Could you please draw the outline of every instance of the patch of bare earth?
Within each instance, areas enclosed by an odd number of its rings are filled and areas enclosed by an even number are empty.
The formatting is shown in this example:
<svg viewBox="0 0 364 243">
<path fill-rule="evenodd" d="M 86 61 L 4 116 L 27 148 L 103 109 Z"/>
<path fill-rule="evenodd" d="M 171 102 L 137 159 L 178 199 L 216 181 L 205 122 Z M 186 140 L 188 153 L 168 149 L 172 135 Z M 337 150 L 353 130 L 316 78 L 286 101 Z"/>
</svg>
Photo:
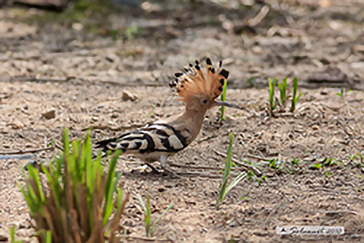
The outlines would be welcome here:
<svg viewBox="0 0 364 243">
<path fill-rule="evenodd" d="M 34 14 L 45 14 L 40 10 L 0 9 L 0 142 L 0 233 L 5 235 L 11 225 L 17 226 L 17 236 L 26 240 L 34 233 L 29 222 L 28 210 L 15 182 L 23 182 L 20 167 L 32 159 L 47 163 L 59 150 L 32 153 L 20 159 L 3 159 L 9 151 L 32 150 L 43 148 L 53 141 L 56 147 L 62 146 L 61 137 L 64 128 L 70 127 L 71 139 L 82 138 L 91 125 L 93 140 L 114 136 L 141 126 L 145 123 L 183 112 L 183 107 L 169 90 L 167 83 L 173 73 L 195 59 L 211 55 L 214 60 L 222 58 L 231 74 L 227 96 L 229 101 L 246 106 L 251 112 L 244 112 L 226 109 L 228 119 L 221 124 L 217 108 L 208 111 L 202 132 L 187 149 L 170 159 L 170 169 L 222 176 L 219 170 L 195 169 L 191 167 L 206 167 L 223 168 L 229 131 L 235 134 L 233 151 L 235 159 L 255 169 L 256 175 L 251 174 L 230 192 L 218 212 L 215 208 L 216 196 L 221 179 L 202 177 L 170 178 L 151 174 L 140 161 L 129 157 L 120 157 L 117 170 L 123 172 L 122 185 L 132 196 L 121 222 L 121 234 L 136 242 L 145 240 L 143 214 L 135 194 L 150 195 L 154 219 L 172 203 L 176 204 L 156 226 L 153 239 L 157 241 L 220 242 L 232 239 L 249 242 L 336 241 L 364 241 L 364 198 L 363 161 L 354 155 L 364 152 L 364 94 L 361 90 L 364 74 L 362 69 L 364 57 L 362 38 L 363 3 L 359 1 L 328 1 L 319 5 L 314 1 L 282 1 L 280 12 L 272 2 L 268 15 L 254 29 L 256 33 L 250 34 L 238 29 L 247 30 L 243 17 L 253 19 L 261 7 L 253 5 L 252 10 L 204 2 L 197 9 L 188 4 L 168 6 L 169 10 L 123 10 L 122 14 L 113 13 L 104 18 L 114 24 L 113 28 L 121 31 L 136 23 L 143 27 L 140 36 L 113 41 L 111 37 L 80 30 L 79 25 L 64 25 L 33 21 Z M 268 93 L 266 89 L 246 88 L 266 84 L 266 77 L 286 77 L 299 77 L 299 92 L 303 93 L 294 113 L 288 112 L 289 106 L 271 116 L 268 110 Z M 345 234 L 340 236 L 280 236 L 274 232 L 278 225 L 310 225 L 345 226 Z M 343 97 L 337 95 L 341 87 L 345 90 Z M 216 13 L 216 18 L 210 19 L 208 13 Z M 303 88 L 318 87 L 315 91 Z M 174 165 L 188 166 L 192 168 L 181 168 Z M 346 88 L 356 89 L 346 93 Z"/>
</svg>

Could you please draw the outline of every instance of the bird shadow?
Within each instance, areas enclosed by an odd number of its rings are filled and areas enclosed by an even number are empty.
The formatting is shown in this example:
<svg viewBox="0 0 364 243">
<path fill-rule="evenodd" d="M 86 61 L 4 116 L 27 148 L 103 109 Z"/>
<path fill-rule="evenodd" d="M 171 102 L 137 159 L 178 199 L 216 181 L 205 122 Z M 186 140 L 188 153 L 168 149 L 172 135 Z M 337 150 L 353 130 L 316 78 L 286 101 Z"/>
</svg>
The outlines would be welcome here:
<svg viewBox="0 0 364 243">
<path fill-rule="evenodd" d="M 218 176 L 209 174 L 205 174 L 194 172 L 195 173 L 187 172 L 177 172 L 175 175 L 163 172 L 158 173 L 153 171 L 147 172 L 149 171 L 141 171 L 133 170 L 129 172 L 117 171 L 117 175 L 121 173 L 124 178 L 129 179 L 133 179 L 137 180 L 138 179 L 149 180 L 153 180 L 153 181 L 162 179 L 165 180 L 175 180 L 188 179 L 192 177 L 198 178 L 202 178 L 219 179 L 222 177 Z"/>
<path fill-rule="evenodd" d="M 144 171 L 132 170 L 127 172 L 123 171 L 117 171 L 116 174 L 117 175 L 121 173 L 124 178 L 129 179 L 133 179 L 137 180 L 138 179 L 149 180 L 153 180 L 153 181 L 161 179 L 166 180 L 172 180 L 181 179 L 180 177 L 176 177 L 167 173 L 162 173 L 164 172 L 157 173 L 153 171 Z"/>
</svg>

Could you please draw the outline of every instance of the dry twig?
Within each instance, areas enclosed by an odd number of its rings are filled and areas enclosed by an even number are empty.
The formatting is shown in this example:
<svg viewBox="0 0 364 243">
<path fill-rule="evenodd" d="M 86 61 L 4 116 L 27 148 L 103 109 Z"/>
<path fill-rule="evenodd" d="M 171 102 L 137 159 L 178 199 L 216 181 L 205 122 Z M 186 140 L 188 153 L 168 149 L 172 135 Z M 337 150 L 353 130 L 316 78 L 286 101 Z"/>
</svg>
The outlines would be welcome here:
<svg viewBox="0 0 364 243">
<path fill-rule="evenodd" d="M 267 158 L 255 155 L 253 155 L 246 153 L 245 156 L 248 157 L 256 159 L 265 161 L 269 161 L 273 159 L 274 158 Z"/>
<path fill-rule="evenodd" d="M 253 170 L 253 172 L 257 175 L 261 175 L 261 171 L 254 167 L 253 166 L 241 163 L 240 161 L 234 158 L 232 158 L 232 161 L 236 164 L 240 166 L 244 167 L 248 170 L 249 168 L 249 170 Z M 214 149 L 213 151 L 218 155 L 219 155 L 226 158 L 227 156 L 227 154 L 225 153 Z"/>
<path fill-rule="evenodd" d="M 201 143 L 209 140 L 215 138 L 219 136 L 218 134 L 214 134 L 212 135 L 211 135 L 201 139 L 201 140 L 198 141 L 199 145 Z"/>
<path fill-rule="evenodd" d="M 120 239 L 131 240 L 135 240 L 143 242 L 171 242 L 171 240 L 165 239 L 165 240 L 153 238 L 142 237 L 136 236 L 123 236 L 121 237 L 120 238 Z"/>
<path fill-rule="evenodd" d="M 189 166 L 177 164 L 171 164 L 170 166 L 174 167 L 190 169 L 197 170 L 215 170 L 222 171 L 225 169 L 221 167 L 217 167 L 201 166 Z M 249 169 L 245 168 L 239 168 L 235 167 L 231 169 L 234 170 L 246 171 Z"/>
<path fill-rule="evenodd" d="M 0 155 L 12 155 L 25 154 L 29 154 L 45 151 L 53 151 L 54 149 L 54 148 L 52 145 L 51 147 L 41 148 L 30 150 L 20 150 L 16 151 L 0 152 Z"/>
</svg>

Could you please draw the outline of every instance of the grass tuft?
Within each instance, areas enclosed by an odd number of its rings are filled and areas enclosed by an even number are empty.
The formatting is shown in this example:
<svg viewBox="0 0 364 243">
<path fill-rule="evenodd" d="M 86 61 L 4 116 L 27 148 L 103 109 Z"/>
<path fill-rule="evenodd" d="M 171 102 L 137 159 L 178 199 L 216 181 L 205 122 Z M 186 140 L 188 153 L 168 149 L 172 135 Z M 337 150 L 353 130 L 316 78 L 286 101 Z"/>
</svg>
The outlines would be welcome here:
<svg viewBox="0 0 364 243">
<path fill-rule="evenodd" d="M 350 89 L 349 89 L 345 91 L 343 90 L 345 89 L 341 88 L 340 93 L 335 93 L 342 98 L 344 98 L 344 94 L 349 92 L 352 90 Z"/>
<path fill-rule="evenodd" d="M 111 160 L 108 172 L 104 174 L 104 168 L 101 163 L 101 154 L 94 161 L 92 157 L 91 140 L 89 132 L 83 143 L 79 140 L 72 142 L 70 147 L 68 129 L 65 130 L 63 139 L 64 147 L 64 153 L 53 161 L 49 167 L 41 166 L 40 171 L 35 168 L 31 166 L 27 167 L 29 173 L 25 176 L 25 186 L 20 188 L 30 210 L 30 216 L 35 222 L 34 226 L 37 233 L 38 242 L 103 242 L 107 239 L 109 243 L 115 241 L 115 233 L 118 228 L 118 225 L 128 199 L 128 195 L 123 197 L 123 191 L 117 188 L 117 184 L 121 174 L 116 176 L 115 170 L 117 159 L 122 152 L 116 151 Z M 45 173 L 45 178 L 41 179 L 43 176 L 39 172 Z M 116 193 L 116 200 L 112 198 Z"/>
<path fill-rule="evenodd" d="M 266 182 L 266 177 L 267 176 L 263 175 L 259 177 L 252 171 L 254 170 L 249 170 L 247 175 L 247 179 L 252 182 L 254 182 L 258 185 L 260 185 L 265 182 Z"/>
<path fill-rule="evenodd" d="M 269 86 L 268 90 L 269 96 L 269 106 L 271 115 L 273 115 L 273 111 L 277 107 L 278 103 L 283 110 L 286 106 L 287 100 L 288 99 L 287 92 L 287 78 L 284 78 L 280 84 L 275 77 L 272 82 L 272 80 L 273 79 L 269 78 L 268 77 L 268 82 Z M 294 112 L 296 105 L 298 101 L 302 95 L 302 93 L 301 93 L 297 95 L 298 85 L 298 81 L 296 77 L 295 77 L 293 81 L 293 96 L 292 96 L 290 112 Z M 278 100 L 275 96 L 275 89 L 276 83 L 278 86 L 280 95 L 280 99 Z"/>
<path fill-rule="evenodd" d="M 216 209 L 218 210 L 221 204 L 228 192 L 236 186 L 241 180 L 245 178 L 247 174 L 244 172 L 240 174 L 228 185 L 228 180 L 230 175 L 231 169 L 232 163 L 231 165 L 232 155 L 232 148 L 234 136 L 231 132 L 229 135 L 229 146 L 225 163 L 225 167 L 223 176 L 223 180 L 220 186 L 217 198 Z"/>
<path fill-rule="evenodd" d="M 148 194 L 147 196 L 147 200 L 146 205 L 144 202 L 140 194 L 137 194 L 137 197 L 143 209 L 144 213 L 144 221 L 146 233 L 147 237 L 152 237 L 155 226 L 162 217 L 167 213 L 169 209 L 171 209 L 174 205 L 173 203 L 169 205 L 161 215 L 152 223 L 151 216 L 151 211 L 150 198 Z"/>
</svg>

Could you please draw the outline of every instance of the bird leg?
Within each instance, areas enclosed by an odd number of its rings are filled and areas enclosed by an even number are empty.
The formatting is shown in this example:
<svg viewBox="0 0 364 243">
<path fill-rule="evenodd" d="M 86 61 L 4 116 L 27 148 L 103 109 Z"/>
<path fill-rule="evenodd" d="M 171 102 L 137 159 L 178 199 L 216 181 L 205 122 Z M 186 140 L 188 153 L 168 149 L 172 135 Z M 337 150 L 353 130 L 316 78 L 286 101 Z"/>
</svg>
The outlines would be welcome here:
<svg viewBox="0 0 364 243">
<path fill-rule="evenodd" d="M 145 163 L 151 170 L 152 168 L 152 171 L 158 174 L 162 173 L 163 172 L 157 169 L 149 163 Z"/>
<path fill-rule="evenodd" d="M 161 167 L 163 170 L 165 172 L 175 177 L 179 177 L 181 176 L 176 173 L 166 168 L 166 164 L 168 156 L 166 155 L 162 155 L 160 159 L 160 163 Z"/>
</svg>

